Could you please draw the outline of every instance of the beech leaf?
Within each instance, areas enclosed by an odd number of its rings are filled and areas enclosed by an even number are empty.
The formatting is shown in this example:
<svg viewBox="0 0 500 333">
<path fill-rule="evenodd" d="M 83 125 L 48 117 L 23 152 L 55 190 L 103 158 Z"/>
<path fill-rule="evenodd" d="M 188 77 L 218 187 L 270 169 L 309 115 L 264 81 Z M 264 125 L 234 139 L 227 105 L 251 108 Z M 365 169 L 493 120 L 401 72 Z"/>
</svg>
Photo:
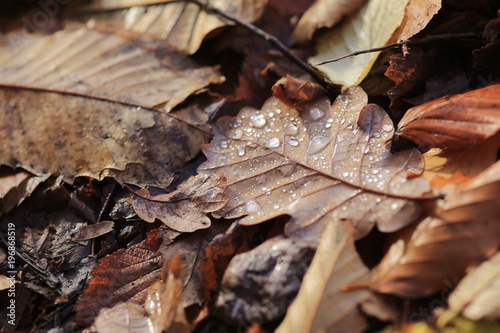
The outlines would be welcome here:
<svg viewBox="0 0 500 333">
<path fill-rule="evenodd" d="M 430 148 L 442 148 L 453 150 L 471 149 L 497 133 L 500 129 L 500 113 L 498 109 L 500 101 L 500 85 L 492 85 L 462 94 L 440 98 L 409 109 L 401 120 L 396 133 L 407 139 Z"/>
<path fill-rule="evenodd" d="M 269 99 L 260 110 L 244 108 L 236 118 L 223 118 L 218 121 L 212 143 L 202 149 L 209 160 L 200 166 L 199 170 L 225 175 L 228 181 L 226 193 L 230 198 L 228 204 L 213 215 L 217 217 L 235 218 L 247 215 L 239 221 L 243 224 L 256 224 L 280 215 L 290 215 L 291 219 L 287 226 L 287 233 L 317 241 L 325 225 L 333 220 L 350 219 L 357 228 L 357 238 L 366 235 L 376 222 L 382 231 L 392 231 L 410 223 L 418 216 L 418 203 L 408 198 L 423 198 L 430 189 L 429 184 L 421 177 L 408 177 L 409 173 L 413 175 L 421 173 L 423 165 L 420 154 L 416 151 L 407 151 L 393 155 L 390 151 L 390 140 L 393 134 L 393 125 L 385 111 L 374 105 L 366 106 L 367 96 L 361 88 L 353 87 L 337 98 L 332 106 L 326 98 L 318 99 L 301 113 L 274 98 Z"/>
<path fill-rule="evenodd" d="M 202 89 L 211 83 L 220 83 L 225 79 L 212 67 L 199 66 L 184 54 L 172 49 L 160 48 L 152 51 L 139 47 L 129 40 L 112 34 L 100 33 L 83 27 L 75 30 L 70 29 L 59 31 L 50 36 L 9 34 L 0 39 L 0 86 L 13 86 L 27 89 L 34 88 L 45 91 L 62 92 L 133 105 L 167 111 L 195 92 Z"/>
<path fill-rule="evenodd" d="M 440 187 L 443 193 L 447 194 L 444 200 L 439 201 L 435 216 L 428 217 L 419 224 L 408 240 L 403 237 L 393 244 L 381 263 L 375 270 L 372 289 L 384 293 L 388 293 L 407 298 L 419 298 L 431 295 L 455 280 L 464 276 L 467 269 L 475 266 L 495 254 L 500 244 L 500 164 L 498 162 L 474 178 L 469 178 L 458 174 L 451 178 L 438 183 L 437 179 L 433 181 L 434 187 Z M 450 258 L 461 258 L 451 262 Z"/>
<path fill-rule="evenodd" d="M 358 304 L 370 298 L 372 294 L 369 290 L 363 289 L 348 291 L 344 291 L 343 287 L 348 284 L 360 284 L 369 281 L 370 275 L 368 268 L 364 265 L 356 251 L 354 244 L 353 231 L 343 223 L 330 223 L 326 228 L 319 243 L 317 251 L 307 273 L 304 277 L 300 291 L 294 301 L 290 306 L 283 321 L 276 331 L 277 333 L 290 332 L 363 332 L 366 327 L 366 323 L 358 308 Z"/>
<path fill-rule="evenodd" d="M 354 15 L 346 20 L 338 27 L 326 33 L 317 39 L 316 47 L 317 54 L 309 59 L 309 63 L 315 64 L 347 55 L 362 50 L 384 46 L 390 38 L 403 19 L 408 0 L 395 1 L 389 0 L 370 0 Z M 368 73 L 379 53 L 368 53 L 319 66 L 318 69 L 325 73 L 332 82 L 348 87 L 359 84 Z"/>
<path fill-rule="evenodd" d="M 209 176 L 205 175 L 197 175 L 199 176 L 189 178 L 186 182 L 182 184 L 172 193 L 156 195 L 150 195 L 148 190 L 142 189 L 140 193 L 136 193 L 132 202 L 133 208 L 140 218 L 148 222 L 154 222 L 157 218 L 169 227 L 180 232 L 192 232 L 199 229 L 209 228 L 210 224 L 210 220 L 205 214 L 218 210 L 223 207 L 228 199 L 223 193 L 226 181 L 223 177 L 213 175 Z"/>
<path fill-rule="evenodd" d="M 95 1 L 88 4 L 83 4 L 75 11 L 103 11 L 113 9 L 128 8 L 97 20 L 95 24 L 96 28 L 111 27 L 118 27 L 143 36 L 148 36 L 164 40 L 175 48 L 192 54 L 197 51 L 207 34 L 216 29 L 231 24 L 227 21 L 212 13 L 208 13 L 195 4 L 184 1 L 148 1 L 140 0 L 126 1 L 102 0 L 97 3 Z M 211 0 L 210 5 L 245 22 L 253 22 L 261 16 L 267 4 L 267 0 L 241 0 L 235 1 Z M 159 2 L 164 4 L 148 6 Z"/>
</svg>

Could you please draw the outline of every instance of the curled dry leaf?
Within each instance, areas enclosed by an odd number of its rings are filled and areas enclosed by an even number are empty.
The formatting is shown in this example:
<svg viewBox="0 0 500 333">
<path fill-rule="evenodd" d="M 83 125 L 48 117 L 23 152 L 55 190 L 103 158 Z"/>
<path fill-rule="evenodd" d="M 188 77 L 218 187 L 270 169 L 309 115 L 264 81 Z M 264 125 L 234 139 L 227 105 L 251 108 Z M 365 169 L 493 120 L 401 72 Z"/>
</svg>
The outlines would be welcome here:
<svg viewBox="0 0 500 333">
<path fill-rule="evenodd" d="M 449 310 L 456 313 L 462 313 L 465 317 L 476 321 L 484 319 L 495 320 L 500 319 L 500 255 L 498 252 L 495 256 L 484 262 L 475 269 L 469 272 L 450 295 L 448 300 Z"/>
<path fill-rule="evenodd" d="M 319 38 L 316 43 L 317 54 L 309 59 L 309 63 L 315 64 L 347 55 L 357 51 L 384 46 L 391 37 L 393 33 L 400 24 L 404 16 L 406 6 L 409 0 L 394 1 L 390 0 L 370 0 L 353 16 L 346 20 L 338 27 L 326 33 Z M 324 72 L 332 82 L 348 87 L 359 84 L 368 73 L 379 53 L 368 53 L 319 66 L 318 69 Z"/>
<path fill-rule="evenodd" d="M 272 88 L 273 93 L 277 98 L 288 106 L 302 111 L 313 101 L 322 96 L 326 96 L 327 92 L 318 84 L 311 82 L 295 78 L 287 74 L 285 77 L 277 81 Z"/>
<path fill-rule="evenodd" d="M 161 39 L 178 49 L 192 54 L 197 51 L 207 34 L 216 29 L 231 24 L 227 21 L 212 13 L 208 13 L 195 4 L 187 1 L 160 1 L 165 4 L 144 7 L 159 1 L 128 1 L 102 0 L 97 3 L 91 3 L 90 6 L 82 5 L 79 11 L 99 11 L 136 6 L 110 15 L 103 20 L 93 20 L 94 27 L 99 28 L 113 26 L 128 30 L 141 35 Z M 211 0 L 210 5 L 245 22 L 253 22 L 261 16 L 267 4 L 267 0 L 239 0 L 235 1 L 217 0 Z"/>
<path fill-rule="evenodd" d="M 297 24 L 293 32 L 292 42 L 297 43 L 304 43 L 311 39 L 316 30 L 324 27 L 329 28 L 339 23 L 343 19 L 354 13 L 368 1 L 366 0 L 318 0 L 306 11 Z"/>
<path fill-rule="evenodd" d="M 360 303 L 367 300 L 372 296 L 372 292 L 366 289 L 362 289 L 347 291 L 343 290 L 344 286 L 350 284 L 360 284 L 369 281 L 370 275 L 368 268 L 364 265 L 355 248 L 354 244 L 353 231 L 344 223 L 330 223 L 325 229 L 310 267 L 303 280 L 299 293 L 292 304 L 288 309 L 286 317 L 276 331 L 277 333 L 290 332 L 363 332 L 366 327 L 366 322 L 358 307 Z"/>
<path fill-rule="evenodd" d="M 407 298 L 418 298 L 428 296 L 446 287 L 446 283 L 452 283 L 463 276 L 467 269 L 475 266 L 495 254 L 500 244 L 500 163 L 497 163 L 477 176 L 469 179 L 459 174 L 439 184 L 437 180 L 433 181 L 435 187 L 440 186 L 442 193 L 449 193 L 438 205 L 436 216 L 430 216 L 420 223 L 407 242 L 402 238 L 393 244 L 391 248 L 379 266 L 375 270 L 372 289 L 384 293 L 388 293 Z M 460 258 L 460 260 L 450 260 L 450 258 Z"/>
<path fill-rule="evenodd" d="M 206 214 L 222 208 L 229 199 L 223 192 L 226 186 L 226 181 L 223 176 L 211 175 L 198 175 L 190 178 L 182 184 L 172 193 L 156 195 L 151 195 L 147 189 L 142 189 L 140 193 L 136 193 L 132 202 L 133 208 L 140 218 L 148 222 L 154 222 L 157 218 L 169 227 L 180 232 L 192 232 L 199 229 L 204 229 L 210 227 L 210 220 Z"/>
<path fill-rule="evenodd" d="M 500 113 L 498 109 L 500 102 L 500 85 L 493 85 L 458 95 L 444 97 L 409 109 L 401 120 L 396 133 L 405 138 L 430 148 L 444 148 L 450 150 L 456 150 L 471 149 L 497 133 L 500 128 Z"/>
<path fill-rule="evenodd" d="M 236 118 L 222 118 L 217 124 L 214 137 L 211 144 L 203 149 L 208 160 L 198 169 L 225 175 L 228 181 L 226 193 L 230 199 L 226 206 L 213 215 L 217 217 L 235 218 L 247 215 L 239 221 L 243 224 L 256 224 L 280 215 L 290 215 L 291 219 L 286 228 L 288 234 L 317 242 L 325 225 L 333 220 L 350 219 L 357 228 L 357 238 L 364 235 L 376 224 L 382 231 L 392 231 L 410 223 L 418 217 L 419 204 L 407 198 L 423 198 L 430 189 L 429 184 L 421 177 L 407 177 L 409 173 L 419 174 L 423 167 L 420 153 L 416 151 L 406 151 L 394 155 L 390 153 L 390 140 L 393 134 L 393 125 L 385 111 L 374 105 L 366 106 L 367 96 L 361 88 L 353 87 L 337 98 L 332 106 L 326 98 L 318 99 L 301 113 L 274 98 L 269 99 L 260 110 L 244 108 Z"/>
<path fill-rule="evenodd" d="M 168 111 L 187 97 L 211 83 L 220 83 L 225 79 L 212 67 L 201 67 L 181 52 L 170 49 L 159 49 L 152 51 L 139 47 L 129 40 L 112 34 L 101 33 L 83 28 L 72 30 L 62 30 L 49 36 L 10 34 L 0 39 L 0 86 L 13 86 L 27 89 L 34 88 L 44 91 L 62 92 L 115 102 Z"/>
</svg>

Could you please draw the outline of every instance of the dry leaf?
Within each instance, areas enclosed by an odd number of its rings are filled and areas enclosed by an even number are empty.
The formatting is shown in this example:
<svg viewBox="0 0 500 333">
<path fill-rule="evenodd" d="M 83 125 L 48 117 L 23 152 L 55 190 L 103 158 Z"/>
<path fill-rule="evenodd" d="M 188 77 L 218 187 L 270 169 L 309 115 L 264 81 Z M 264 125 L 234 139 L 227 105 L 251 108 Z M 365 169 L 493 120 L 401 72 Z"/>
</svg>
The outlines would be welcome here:
<svg viewBox="0 0 500 333">
<path fill-rule="evenodd" d="M 317 54 L 309 59 L 309 63 L 315 64 L 324 61 L 341 57 L 357 51 L 384 46 L 390 38 L 403 19 L 406 6 L 409 0 L 394 1 L 390 0 L 370 0 L 353 16 L 345 21 L 338 27 L 326 33 L 319 38 L 316 43 Z M 368 73 L 379 53 L 368 53 L 319 66 L 317 68 L 326 74 L 332 82 L 348 87 L 359 84 Z"/>
<path fill-rule="evenodd" d="M 441 0 L 409 0 L 402 23 L 394 33 L 388 44 L 398 42 L 402 40 L 407 40 L 415 35 L 425 28 L 430 21 L 441 8 Z"/>
<path fill-rule="evenodd" d="M 93 20 L 93 24 L 97 29 L 105 27 L 119 27 L 141 35 L 165 40 L 169 44 L 180 50 L 193 54 L 197 51 L 207 34 L 215 29 L 232 24 L 212 13 L 208 13 L 195 4 L 184 1 L 161 1 L 170 3 L 153 6 L 144 6 L 160 1 L 126 1 L 118 3 L 114 0 L 101 0 L 98 4 L 83 5 L 79 11 L 99 11 L 136 6 L 111 15 L 100 20 Z M 216 0 L 211 0 L 210 5 L 221 10 L 246 22 L 253 22 L 261 16 L 267 4 L 267 0 L 240 0 L 236 1 Z"/>
<path fill-rule="evenodd" d="M 475 269 L 469 272 L 450 295 L 448 300 L 449 310 L 456 313 L 461 313 L 467 318 L 475 321 L 487 319 L 488 320 L 496 320 L 500 318 L 500 255 L 498 252 L 495 256 L 484 262 Z"/>
<path fill-rule="evenodd" d="M 418 225 L 408 241 L 403 238 L 394 243 L 382 262 L 376 270 L 374 277 L 372 289 L 384 293 L 388 293 L 407 298 L 418 298 L 428 296 L 446 287 L 446 283 L 452 283 L 463 276 L 468 268 L 473 267 L 495 254 L 500 244 L 500 163 L 497 163 L 474 178 L 468 179 L 462 175 L 456 175 L 452 178 L 439 182 L 433 181 L 435 187 L 440 186 L 441 192 L 447 194 L 444 200 L 438 202 L 436 216 L 431 216 L 427 218 Z M 450 258 L 458 258 L 461 260 L 450 260 Z"/>
<path fill-rule="evenodd" d="M 334 26 L 339 23 L 343 19 L 355 13 L 361 7 L 365 4 L 367 0 L 318 0 L 306 11 L 297 24 L 294 30 L 292 41 L 294 43 L 303 43 L 309 41 L 312 37 L 315 31 L 320 28 L 329 28 Z"/>
<path fill-rule="evenodd" d="M 406 151 L 394 155 L 390 153 L 390 140 L 393 134 L 393 125 L 385 111 L 375 105 L 365 106 L 368 98 L 361 88 L 353 87 L 338 98 L 331 107 L 327 99 L 319 99 L 300 114 L 275 98 L 268 99 L 261 110 L 246 108 L 241 110 L 237 118 L 223 118 L 218 122 L 212 144 L 203 148 L 208 160 L 198 169 L 225 175 L 228 180 L 227 194 L 230 199 L 227 205 L 213 216 L 231 218 L 246 216 L 239 221 L 243 224 L 256 224 L 280 215 L 290 215 L 291 219 L 286 228 L 287 234 L 310 239 L 316 243 L 325 225 L 333 220 L 350 219 L 356 227 L 358 238 L 364 235 L 376 224 L 382 231 L 392 231 L 410 223 L 418 217 L 418 204 L 406 198 L 422 198 L 430 189 L 428 183 L 420 177 L 407 177 L 409 173 L 418 175 L 422 170 L 421 155 L 416 151 Z"/>
<path fill-rule="evenodd" d="M 148 189 L 142 189 L 140 193 L 136 193 L 132 202 L 133 207 L 138 216 L 142 219 L 148 222 L 154 222 L 157 218 L 169 227 L 180 232 L 192 232 L 199 229 L 204 229 L 210 227 L 210 220 L 206 214 L 222 208 L 229 199 L 223 192 L 226 186 L 224 177 L 212 175 L 198 175 L 190 178 L 182 184 L 172 193 L 156 195 L 150 195 Z"/>
<path fill-rule="evenodd" d="M 77 235 L 71 240 L 75 242 L 79 242 L 96 238 L 105 234 L 112 231 L 114 226 L 114 221 L 101 221 L 103 222 L 96 223 L 91 225 L 85 226 L 79 229 Z"/>
<path fill-rule="evenodd" d="M 275 96 L 288 106 L 302 111 L 313 101 L 323 96 L 327 95 L 327 93 L 319 84 L 295 78 L 287 74 L 285 77 L 279 80 L 273 85 L 272 89 L 274 96 Z"/>
<path fill-rule="evenodd" d="M 189 96 L 212 83 L 220 83 L 225 79 L 212 67 L 201 67 L 181 52 L 170 49 L 149 50 L 139 47 L 129 40 L 116 35 L 96 32 L 83 27 L 75 30 L 62 30 L 49 36 L 35 35 L 23 35 L 19 37 L 14 33 L 4 36 L 0 41 L 0 85 L 46 91 L 61 92 L 103 100 L 168 111 Z"/>
<path fill-rule="evenodd" d="M 358 309 L 358 304 L 370 298 L 373 293 L 366 289 L 346 291 L 342 288 L 348 284 L 361 284 L 367 282 L 370 278 L 370 272 L 364 264 L 356 251 L 354 244 L 353 231 L 343 223 L 329 223 L 322 236 L 312 263 L 302 282 L 301 290 L 288 310 L 286 317 L 276 331 L 277 333 L 288 332 L 363 332 L 366 327 L 365 319 Z"/>
<path fill-rule="evenodd" d="M 105 257 L 99 264 L 95 266 L 91 273 L 92 277 L 85 292 L 81 295 L 76 305 L 75 310 L 77 314 L 75 319 L 82 325 L 90 325 L 98 313 L 103 308 L 111 307 L 120 302 L 128 301 L 135 303 L 142 304 L 146 298 L 147 294 L 147 288 L 159 277 L 161 268 L 157 265 L 161 260 L 161 255 L 158 251 L 162 243 L 161 233 L 158 229 L 148 234 L 147 239 L 142 242 L 127 249 L 121 249 L 114 253 Z"/>
<path fill-rule="evenodd" d="M 146 316 L 145 310 L 138 304 L 128 302 L 126 303 L 120 303 L 111 308 L 105 308 L 100 311 L 94 323 L 95 330 L 99 333 L 120 333 L 124 332 L 131 333 L 156 333 L 151 326 L 151 322 Z"/>
<path fill-rule="evenodd" d="M 493 85 L 458 95 L 444 97 L 409 109 L 401 120 L 396 133 L 405 138 L 430 148 L 443 148 L 451 150 L 457 150 L 470 149 L 484 142 L 484 140 L 496 134 L 500 128 L 500 114 L 498 110 L 500 91 L 500 85 Z"/>
</svg>

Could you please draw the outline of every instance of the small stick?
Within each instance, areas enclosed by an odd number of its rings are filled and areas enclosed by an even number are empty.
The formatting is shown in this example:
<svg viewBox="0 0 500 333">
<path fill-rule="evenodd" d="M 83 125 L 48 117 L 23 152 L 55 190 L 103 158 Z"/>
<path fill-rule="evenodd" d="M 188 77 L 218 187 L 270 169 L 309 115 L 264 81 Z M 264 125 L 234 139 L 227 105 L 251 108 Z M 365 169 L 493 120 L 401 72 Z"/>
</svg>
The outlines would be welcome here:
<svg viewBox="0 0 500 333">
<path fill-rule="evenodd" d="M 433 35 L 427 36 L 419 40 L 409 41 L 411 40 L 406 40 L 380 47 L 363 50 L 354 52 L 350 54 L 337 58 L 328 60 L 315 64 L 315 66 L 319 66 L 330 63 L 339 61 L 346 58 L 363 54 L 382 51 L 395 48 L 399 48 L 408 47 L 412 46 L 425 44 L 440 41 L 444 41 L 452 39 L 477 38 L 480 37 L 475 33 L 461 33 L 459 34 L 445 34 Z"/>
<path fill-rule="evenodd" d="M 325 89 L 334 96 L 338 95 L 338 90 L 331 85 L 327 83 L 323 77 L 310 65 L 302 60 L 290 51 L 280 40 L 254 25 L 243 21 L 229 14 L 224 12 L 208 3 L 203 3 L 198 0 L 183 0 L 186 2 L 194 3 L 204 10 L 215 14 L 246 29 L 247 30 L 266 41 L 272 46 L 281 52 L 285 56 L 307 73 Z"/>
</svg>

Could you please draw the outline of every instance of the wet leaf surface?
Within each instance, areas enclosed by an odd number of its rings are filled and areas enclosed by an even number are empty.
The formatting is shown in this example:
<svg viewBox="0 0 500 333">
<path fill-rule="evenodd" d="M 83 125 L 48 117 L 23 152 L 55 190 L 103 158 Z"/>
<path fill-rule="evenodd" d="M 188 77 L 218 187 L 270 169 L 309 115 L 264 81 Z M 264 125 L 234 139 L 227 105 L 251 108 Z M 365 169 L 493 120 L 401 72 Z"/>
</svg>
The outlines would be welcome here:
<svg viewBox="0 0 500 333">
<path fill-rule="evenodd" d="M 239 221 L 243 224 L 256 224 L 280 215 L 291 214 L 291 220 L 287 226 L 287 233 L 296 237 L 310 239 L 317 242 L 326 222 L 350 218 L 356 226 L 358 237 L 365 235 L 376 222 L 381 230 L 396 230 L 414 219 L 419 205 L 407 198 L 423 198 L 430 189 L 426 181 L 418 177 L 408 179 L 408 173 L 418 174 L 422 171 L 421 157 L 417 151 L 409 151 L 392 155 L 388 143 L 393 133 L 393 125 L 384 110 L 372 105 L 366 107 L 366 94 L 356 86 L 339 97 L 330 108 L 327 99 L 320 99 L 300 113 L 274 98 L 268 100 L 261 110 L 243 109 L 236 118 L 223 118 L 218 122 L 215 136 L 210 146 L 203 148 L 208 161 L 199 168 L 205 172 L 214 172 L 225 175 L 228 181 L 227 194 L 230 198 L 228 204 L 215 215 L 230 218 L 248 215 Z M 325 203 L 324 198 L 331 199 Z"/>
</svg>

